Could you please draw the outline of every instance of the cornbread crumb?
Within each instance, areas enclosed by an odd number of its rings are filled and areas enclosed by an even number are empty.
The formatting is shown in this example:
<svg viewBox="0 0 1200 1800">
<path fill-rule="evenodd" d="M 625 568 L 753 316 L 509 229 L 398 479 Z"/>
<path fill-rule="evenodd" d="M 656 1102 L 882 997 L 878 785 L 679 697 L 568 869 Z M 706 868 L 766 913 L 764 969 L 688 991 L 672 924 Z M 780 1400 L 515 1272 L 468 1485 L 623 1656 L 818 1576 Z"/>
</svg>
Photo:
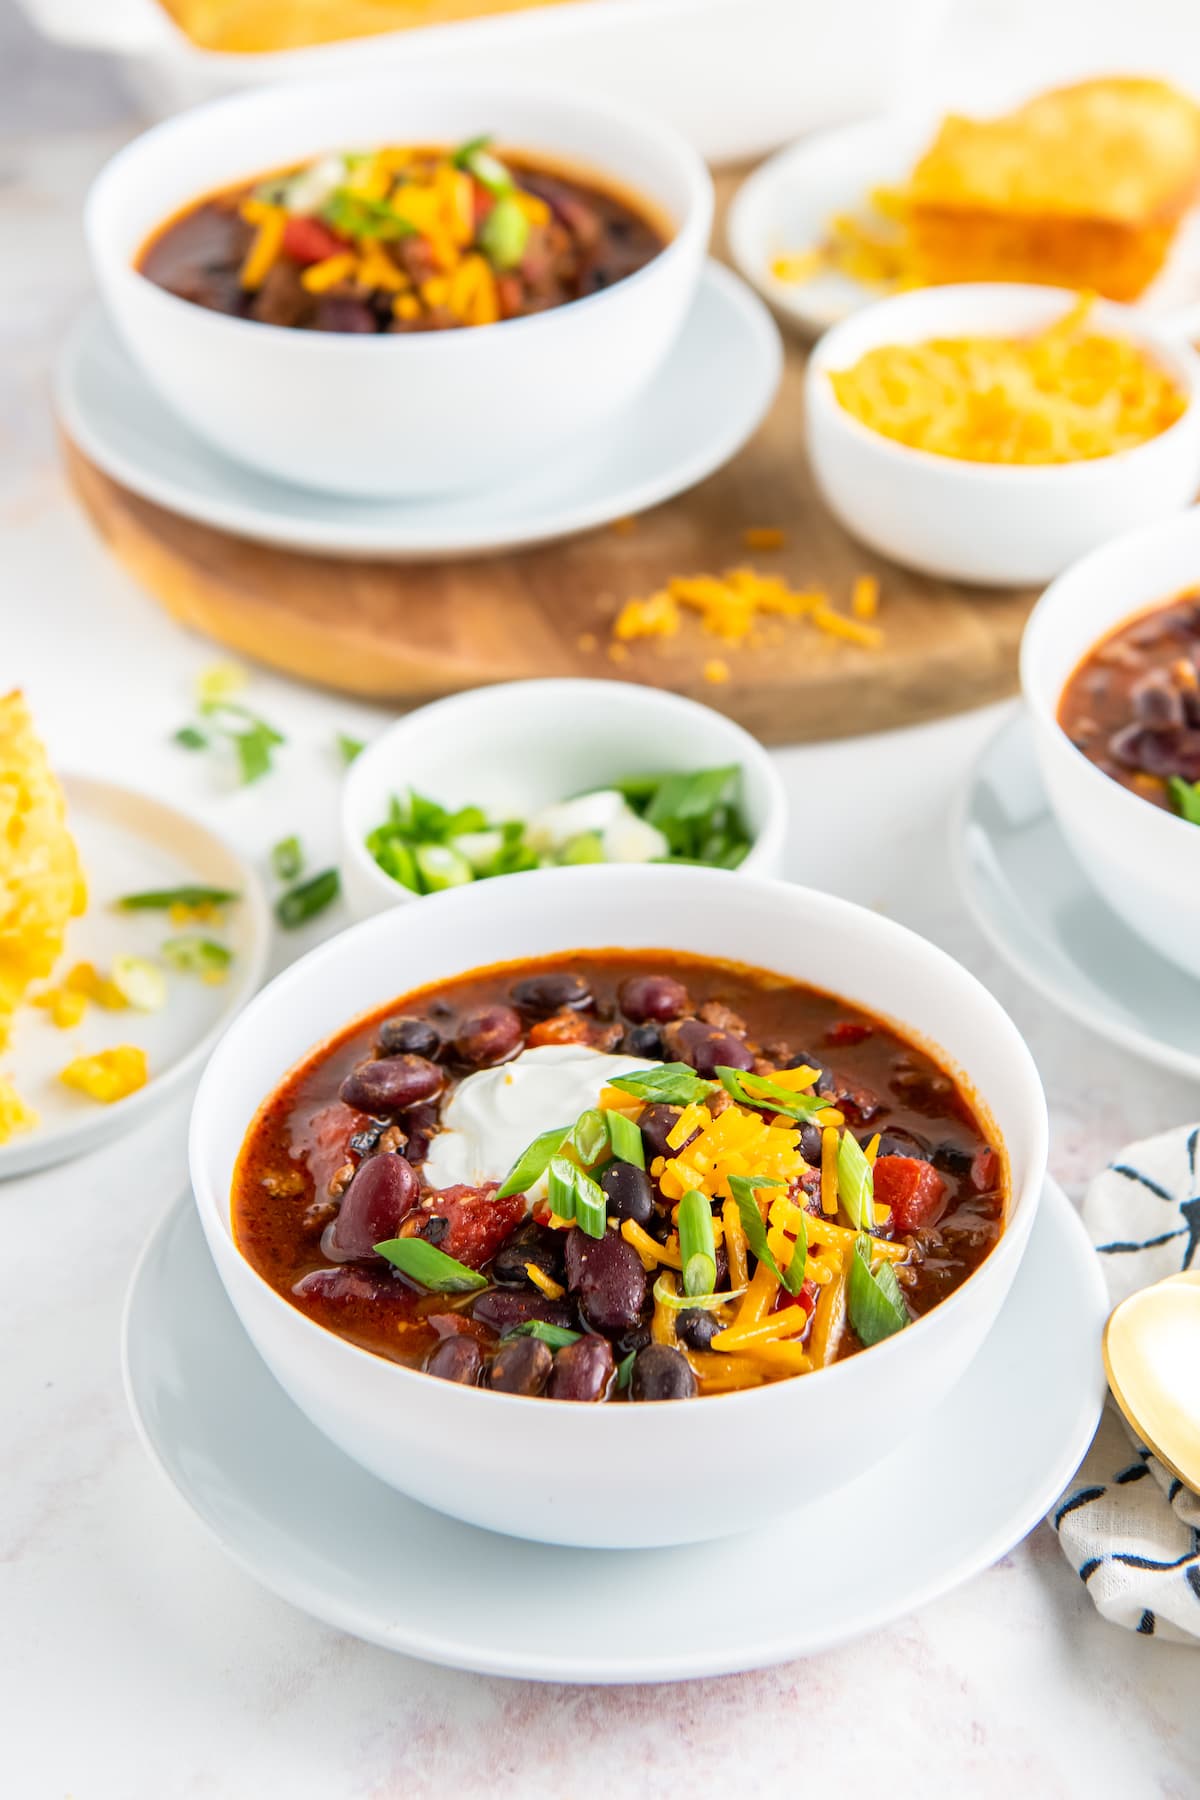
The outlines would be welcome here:
<svg viewBox="0 0 1200 1800">
<path fill-rule="evenodd" d="M 614 535 L 623 536 L 628 536 L 636 531 L 638 522 L 635 516 L 623 516 L 611 522 L 610 529 Z"/>
<path fill-rule="evenodd" d="M 749 527 L 742 532 L 742 540 L 745 547 L 752 550 L 769 551 L 782 549 L 786 542 L 786 534 L 781 527 Z"/>
</svg>

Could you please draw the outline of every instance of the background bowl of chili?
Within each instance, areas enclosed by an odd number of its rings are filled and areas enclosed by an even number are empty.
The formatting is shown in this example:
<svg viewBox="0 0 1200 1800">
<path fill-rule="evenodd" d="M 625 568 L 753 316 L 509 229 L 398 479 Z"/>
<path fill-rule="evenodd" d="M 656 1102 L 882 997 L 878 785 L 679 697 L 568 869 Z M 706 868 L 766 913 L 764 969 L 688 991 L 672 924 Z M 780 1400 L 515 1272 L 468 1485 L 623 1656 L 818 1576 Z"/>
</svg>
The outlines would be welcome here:
<svg viewBox="0 0 1200 1800">
<path fill-rule="evenodd" d="M 1200 977 L 1200 827 L 1114 778 L 1076 746 L 1062 719 L 1063 694 L 1075 673 L 1122 626 L 1171 606 L 1185 594 L 1200 589 L 1200 509 L 1195 509 L 1120 538 L 1089 555 L 1049 585 L 1028 621 L 1021 649 L 1021 685 L 1032 719 L 1036 752 L 1050 802 L 1064 836 L 1104 901 L 1147 943 L 1188 972 Z M 1150 661 L 1134 652 L 1130 676 L 1147 674 Z M 1129 724 L 1138 718 L 1130 701 Z"/>
<path fill-rule="evenodd" d="M 366 846 L 367 835 L 387 816 L 390 799 L 410 786 L 450 808 L 479 804 L 491 818 L 529 818 L 534 810 L 628 777 L 655 772 L 689 772 L 735 765 L 741 769 L 739 804 L 752 840 L 739 872 L 778 874 L 787 822 L 786 797 L 775 765 L 756 739 L 735 722 L 691 699 L 639 684 L 601 680 L 549 679 L 478 688 L 425 706 L 397 721 L 356 758 L 345 780 L 341 802 L 343 888 L 354 916 L 361 919 L 390 906 L 420 898 L 384 871 Z"/>
<path fill-rule="evenodd" d="M 219 1274 L 250 1337 L 290 1397 L 342 1450 L 399 1490 L 480 1526 L 543 1541 L 596 1546 L 656 1545 L 700 1540 L 760 1525 L 807 1497 L 834 1490 L 880 1460 L 948 1391 L 984 1340 L 1008 1292 L 1028 1240 L 1042 1188 L 1047 1146 L 1046 1104 L 1032 1058 L 1011 1021 L 981 984 L 941 951 L 890 920 L 831 896 L 769 880 L 692 867 L 593 866 L 562 871 L 554 881 L 527 874 L 459 889 L 367 920 L 303 958 L 258 995 L 227 1035 L 206 1069 L 193 1111 L 189 1158 L 199 1213 Z M 752 964 L 840 995 L 886 1021 L 953 1073 L 1008 1167 L 1008 1214 L 1002 1236 L 974 1273 L 926 1316 L 869 1351 L 817 1372 L 748 1391 L 653 1406 L 560 1404 L 441 1381 L 372 1353 L 322 1327 L 277 1292 L 236 1248 L 231 1217 L 232 1179 L 244 1138 L 262 1103 L 310 1048 L 404 993 L 482 966 L 586 949 L 667 946 L 689 954 Z"/>
<path fill-rule="evenodd" d="M 694 296 L 711 227 L 713 187 L 702 161 L 681 136 L 635 112 L 534 87 L 361 79 L 258 90 L 206 105 L 151 129 L 117 154 L 93 183 L 85 214 L 86 235 L 101 296 L 136 362 L 163 397 L 198 434 L 227 455 L 280 479 L 354 497 L 445 492 L 507 483 L 548 455 L 558 455 L 607 429 L 651 379 L 671 348 Z M 299 164 L 324 152 L 387 145 L 455 146 L 485 133 L 536 165 L 623 195 L 661 230 L 665 246 L 642 267 L 603 290 L 532 315 L 483 326 L 392 334 L 298 329 L 224 314 L 165 291 L 136 266 L 148 239 L 176 215 L 208 195 Z"/>
</svg>

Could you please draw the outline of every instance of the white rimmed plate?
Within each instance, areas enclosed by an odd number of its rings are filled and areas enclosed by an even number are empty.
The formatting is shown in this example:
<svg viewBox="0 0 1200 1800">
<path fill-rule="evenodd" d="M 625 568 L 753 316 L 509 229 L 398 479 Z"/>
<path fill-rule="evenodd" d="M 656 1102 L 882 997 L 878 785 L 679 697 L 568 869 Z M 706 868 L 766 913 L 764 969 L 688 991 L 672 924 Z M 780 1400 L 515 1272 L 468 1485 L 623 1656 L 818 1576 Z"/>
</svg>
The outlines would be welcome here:
<svg viewBox="0 0 1200 1800">
<path fill-rule="evenodd" d="M 124 1322 L 126 1392 L 148 1453 L 213 1536 L 247 1573 L 303 1610 L 368 1641 L 450 1666 L 523 1678 L 600 1683 L 666 1680 L 732 1672 L 787 1661 L 883 1626 L 994 1562 L 1037 1523 L 1075 1470 L 1096 1428 L 1105 1390 L 1099 1339 L 1108 1303 L 1090 1244 L 1062 1191 L 1049 1182 L 1026 1254 L 993 1334 L 930 1424 L 864 1478 L 772 1527 L 771 1542 L 823 1546 L 804 1560 L 804 1604 L 781 1603 L 778 1586 L 746 1579 L 757 1549 L 745 1536 L 664 1551 L 590 1551 L 538 1545 L 491 1534 L 427 1510 L 382 1484 L 338 1452 L 285 1397 L 243 1333 L 205 1249 L 195 1207 L 185 1194 L 151 1237 L 133 1278 Z M 904 1555 L 863 1560 L 881 1517 L 906 1519 Z M 736 1594 L 738 1604 L 685 1606 L 678 1631 L 638 1628 L 674 1616 L 687 1593 Z M 547 1631 L 545 1607 L 512 1604 L 513 1595 L 551 1595 L 570 1631 Z"/>
<path fill-rule="evenodd" d="M 820 333 L 861 306 L 881 297 L 883 292 L 838 273 L 824 272 L 805 284 L 781 281 L 771 273 L 771 262 L 777 256 L 813 248 L 825 238 L 831 217 L 844 212 L 863 214 L 873 189 L 900 186 L 936 131 L 939 115 L 884 117 L 814 134 L 768 158 L 740 187 L 726 223 L 730 250 L 740 271 L 776 309 L 810 334 Z M 1193 213 L 1179 232 L 1165 268 L 1138 303 L 1154 319 L 1190 337 L 1200 330 L 1200 213 Z"/>
<path fill-rule="evenodd" d="M 1029 723 L 1022 712 L 1014 712 L 988 744 L 970 774 L 952 823 L 952 851 L 962 892 L 974 919 L 1004 957 L 1034 986 L 1065 1012 L 1136 1055 L 1185 1075 L 1200 1079 L 1200 983 L 1152 950 L 1106 906 L 1070 850 L 1053 817 L 1037 765 Z"/>
<path fill-rule="evenodd" d="M 405 500 L 352 500 L 279 483 L 226 460 L 195 437 L 156 395 L 131 362 L 102 312 L 95 307 L 78 323 L 61 354 L 56 383 L 57 415 L 71 439 L 104 472 L 144 498 L 183 516 L 254 540 L 331 555 L 436 559 L 490 553 L 569 536 L 639 512 L 691 488 L 726 463 L 756 430 L 775 396 L 782 369 L 782 349 L 775 324 L 757 297 L 731 272 L 709 260 L 702 274 L 695 304 L 667 361 L 636 404 L 610 429 L 566 455 L 557 454 L 539 475 L 486 492 Z"/>
<path fill-rule="evenodd" d="M 261 887 L 252 869 L 201 822 L 146 794 L 88 776 L 69 773 L 62 777 L 72 829 L 88 880 L 88 910 L 69 925 L 65 950 L 50 980 L 34 988 L 54 985 L 75 962 L 91 961 L 104 973 L 116 954 L 129 953 L 154 959 L 164 938 L 194 928 L 227 944 L 234 954 L 226 980 L 214 985 L 167 969 L 168 1001 L 158 1012 L 107 1011 L 91 1005 L 78 1027 L 56 1028 L 43 1008 L 20 1007 L 0 1066 L 39 1115 L 39 1126 L 0 1145 L 0 1179 L 30 1172 L 87 1151 L 127 1131 L 198 1069 L 229 1021 L 261 983 L 269 941 L 269 918 Z M 150 1081 L 124 1099 L 105 1106 L 61 1084 L 57 1072 L 76 1056 L 129 1042 L 147 1050 Z M 164 911 L 120 912 L 111 903 L 130 892 L 175 887 L 189 882 L 236 891 L 243 897 L 225 910 L 221 926 L 177 927 Z"/>
</svg>

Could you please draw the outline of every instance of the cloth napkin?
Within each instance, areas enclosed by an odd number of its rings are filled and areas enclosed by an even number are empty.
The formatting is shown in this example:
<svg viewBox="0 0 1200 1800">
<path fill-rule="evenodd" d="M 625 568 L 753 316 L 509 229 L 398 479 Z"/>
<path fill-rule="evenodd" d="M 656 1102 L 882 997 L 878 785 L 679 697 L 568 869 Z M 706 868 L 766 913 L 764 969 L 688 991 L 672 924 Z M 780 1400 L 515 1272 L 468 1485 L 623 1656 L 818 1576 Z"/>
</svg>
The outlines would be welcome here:
<svg viewBox="0 0 1200 1800">
<path fill-rule="evenodd" d="M 1167 1470 L 1135 1436 L 1110 1398 L 1089 1454 L 1048 1520 L 1103 1617 L 1136 1632 L 1200 1645 L 1200 1498 Z M 1187 1126 L 1133 1145 L 1091 1182 L 1082 1210 L 1083 1220 L 1099 1256 L 1113 1304 L 1154 1281 L 1200 1264 L 1200 1126 Z"/>
</svg>

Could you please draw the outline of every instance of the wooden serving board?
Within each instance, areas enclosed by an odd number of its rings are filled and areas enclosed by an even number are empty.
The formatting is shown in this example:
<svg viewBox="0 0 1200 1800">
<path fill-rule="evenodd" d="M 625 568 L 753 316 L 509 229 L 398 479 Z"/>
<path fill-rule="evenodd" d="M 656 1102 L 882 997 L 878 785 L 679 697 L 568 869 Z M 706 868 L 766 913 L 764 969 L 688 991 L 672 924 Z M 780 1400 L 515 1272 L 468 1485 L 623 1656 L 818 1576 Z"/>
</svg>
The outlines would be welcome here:
<svg viewBox="0 0 1200 1800">
<path fill-rule="evenodd" d="M 696 697 L 728 713 L 769 743 L 809 741 L 904 725 L 1003 698 L 1015 689 L 1018 645 L 1033 593 L 978 590 L 912 575 L 857 546 L 823 508 L 805 461 L 802 404 L 804 347 L 791 339 L 779 397 L 756 437 L 727 467 L 686 494 L 641 516 L 630 530 L 607 529 L 528 551 L 455 563 L 405 564 L 325 558 L 257 544 L 181 518 L 125 490 L 66 442 L 66 464 L 77 493 L 102 537 L 143 588 L 181 622 L 241 653 L 303 680 L 403 707 L 485 683 L 539 676 L 596 675 L 646 682 Z M 820 586 L 844 610 L 856 576 L 873 572 L 880 580 L 883 648 L 869 651 L 820 635 L 804 621 L 789 622 L 779 642 L 757 649 L 724 647 L 689 616 L 676 638 L 634 642 L 620 661 L 608 655 L 610 623 L 626 598 L 651 594 L 670 576 L 716 572 L 740 563 L 785 576 L 799 587 Z M 754 525 L 783 527 L 787 545 L 775 552 L 748 552 L 741 534 Z M 703 672 L 714 657 L 726 664 L 730 678 L 714 685 Z"/>
</svg>

